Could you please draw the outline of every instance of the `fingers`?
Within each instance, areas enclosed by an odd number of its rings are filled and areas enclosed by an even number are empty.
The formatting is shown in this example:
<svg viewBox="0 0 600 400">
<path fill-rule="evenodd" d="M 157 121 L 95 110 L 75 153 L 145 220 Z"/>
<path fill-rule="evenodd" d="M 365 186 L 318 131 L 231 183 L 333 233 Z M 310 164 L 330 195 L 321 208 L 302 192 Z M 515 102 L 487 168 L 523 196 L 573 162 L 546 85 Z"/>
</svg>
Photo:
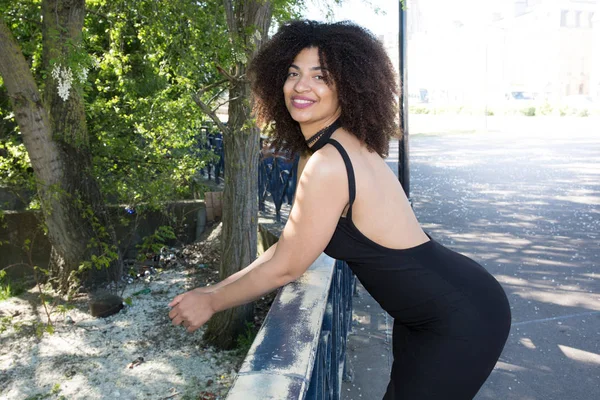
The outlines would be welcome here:
<svg viewBox="0 0 600 400">
<path fill-rule="evenodd" d="M 178 326 L 179 325 L 183 323 L 181 322 L 184 322 L 183 318 L 179 315 L 176 316 L 176 317 L 172 319 L 172 323 L 174 326 Z"/>
<path fill-rule="evenodd" d="M 197 323 L 195 324 L 189 323 L 189 326 L 185 327 L 188 329 L 186 329 L 188 333 L 191 333 L 197 330 L 204 325 L 207 321 L 206 320 L 203 322 Z"/>
<path fill-rule="evenodd" d="M 177 296 L 167 305 L 172 308 L 168 314 L 174 326 L 182 325 L 190 333 L 195 331 L 205 324 L 210 317 L 210 315 L 204 315 L 207 310 L 197 310 L 198 307 L 192 307 L 189 303 L 196 298 L 193 296 L 187 297 L 185 296 L 193 293 L 190 291 Z"/>
<path fill-rule="evenodd" d="M 176 326 L 181 325 L 185 328 L 186 328 L 188 332 L 192 332 L 198 329 L 201 325 L 196 326 L 196 325 L 193 326 L 190 321 L 184 318 L 182 314 L 178 313 L 178 312 L 177 308 L 175 308 L 169 312 L 169 317 L 172 321 L 172 325 Z"/>
<path fill-rule="evenodd" d="M 189 321 L 185 320 L 180 316 L 178 315 L 172 320 L 172 324 L 175 326 L 181 325 L 185 328 L 188 333 L 191 333 L 195 331 L 200 328 L 203 324 L 196 325 L 192 325 Z"/>
<path fill-rule="evenodd" d="M 190 324 L 189 323 L 186 319 L 185 320 L 183 314 L 181 309 L 180 311 L 180 306 L 176 306 L 172 309 L 171 309 L 168 315 L 171 320 L 173 325 L 175 326 L 182 325 L 182 323 L 184 327 L 186 327 Z M 173 301 L 177 300 L 177 296 Z"/>
<path fill-rule="evenodd" d="M 178 304 L 183 298 L 185 294 L 185 293 L 177 296 L 167 305 L 170 307 L 172 307 Z"/>
</svg>

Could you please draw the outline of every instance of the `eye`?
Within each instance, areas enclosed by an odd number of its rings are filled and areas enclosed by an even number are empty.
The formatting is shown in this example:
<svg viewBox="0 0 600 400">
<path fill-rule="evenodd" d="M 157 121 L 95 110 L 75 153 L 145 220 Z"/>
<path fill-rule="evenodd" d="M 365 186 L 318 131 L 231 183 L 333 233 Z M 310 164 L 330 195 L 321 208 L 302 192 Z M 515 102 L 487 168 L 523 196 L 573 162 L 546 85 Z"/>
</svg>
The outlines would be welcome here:
<svg viewBox="0 0 600 400">
<path fill-rule="evenodd" d="M 288 72 L 286 76 L 288 77 L 286 78 L 290 78 L 298 76 L 298 73 L 296 72 L 291 71 L 289 72 Z"/>
<path fill-rule="evenodd" d="M 323 80 L 326 78 L 322 75 L 317 75 L 316 74 L 315 79 L 319 80 Z"/>
</svg>

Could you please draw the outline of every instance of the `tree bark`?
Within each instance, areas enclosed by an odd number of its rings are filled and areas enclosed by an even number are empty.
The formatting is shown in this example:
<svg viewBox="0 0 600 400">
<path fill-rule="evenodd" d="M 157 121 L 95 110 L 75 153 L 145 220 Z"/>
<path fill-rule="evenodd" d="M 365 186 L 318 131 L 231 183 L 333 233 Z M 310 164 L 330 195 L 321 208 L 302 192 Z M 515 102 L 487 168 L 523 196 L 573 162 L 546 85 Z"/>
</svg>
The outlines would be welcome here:
<svg viewBox="0 0 600 400">
<path fill-rule="evenodd" d="M 72 51 L 77 51 L 81 39 L 85 8 L 85 0 L 47 0 L 42 3 L 43 23 L 43 45 L 42 64 L 47 72 L 44 94 L 42 98 L 30 69 L 18 45 L 4 21 L 0 18 L 0 73 L 4 79 L 32 166 L 35 174 L 44 217 L 52 249 L 50 270 L 59 290 L 64 293 L 68 292 L 71 272 L 76 271 L 84 261 L 89 261 L 93 255 L 104 255 L 109 248 L 116 245 L 115 235 L 107 216 L 98 185 L 91 175 L 91 157 L 85 119 L 84 104 L 81 94 L 72 87 L 67 101 L 60 97 L 57 90 L 57 83 L 51 76 L 51 61 L 67 59 Z M 121 275 L 122 266 L 118 256 L 112 267 L 101 272 L 105 277 L 114 279 Z"/>
<path fill-rule="evenodd" d="M 245 76 L 247 64 L 238 62 L 236 68 L 238 78 L 230 82 L 229 93 L 230 98 L 227 131 L 223 133 L 225 157 L 225 186 L 223 200 L 223 229 L 220 274 L 221 280 L 249 265 L 257 256 L 258 201 L 259 130 L 256 126 L 251 115 L 250 86 Z M 266 38 L 272 17 L 272 6 L 270 1 L 252 0 L 224 1 L 229 31 L 234 43 L 241 43 L 246 50 L 247 58 L 249 61 L 255 52 Z M 254 304 L 249 304 L 217 313 L 209 322 L 204 338 L 210 343 L 218 347 L 228 349 L 235 346 L 237 338 L 246 331 L 246 322 L 253 322 Z"/>
</svg>

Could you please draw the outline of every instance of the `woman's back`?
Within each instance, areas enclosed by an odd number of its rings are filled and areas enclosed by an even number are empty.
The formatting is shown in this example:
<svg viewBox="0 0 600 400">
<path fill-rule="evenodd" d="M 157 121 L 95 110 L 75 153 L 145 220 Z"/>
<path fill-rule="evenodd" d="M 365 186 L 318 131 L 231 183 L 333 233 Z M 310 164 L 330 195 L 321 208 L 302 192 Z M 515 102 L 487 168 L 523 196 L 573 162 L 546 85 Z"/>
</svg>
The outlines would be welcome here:
<svg viewBox="0 0 600 400">
<path fill-rule="evenodd" d="M 358 230 L 365 236 L 383 247 L 395 249 L 404 249 L 413 247 L 429 240 L 421 228 L 412 210 L 398 179 L 383 159 L 375 152 L 370 152 L 367 147 L 352 135 L 343 130 L 339 130 L 331 137 L 340 143 L 348 154 L 355 175 L 356 195 L 352 210 L 352 221 Z M 332 146 L 327 146 L 321 150 L 329 158 L 341 158 L 340 153 Z M 339 178 L 348 181 L 347 170 L 342 170 Z"/>
</svg>

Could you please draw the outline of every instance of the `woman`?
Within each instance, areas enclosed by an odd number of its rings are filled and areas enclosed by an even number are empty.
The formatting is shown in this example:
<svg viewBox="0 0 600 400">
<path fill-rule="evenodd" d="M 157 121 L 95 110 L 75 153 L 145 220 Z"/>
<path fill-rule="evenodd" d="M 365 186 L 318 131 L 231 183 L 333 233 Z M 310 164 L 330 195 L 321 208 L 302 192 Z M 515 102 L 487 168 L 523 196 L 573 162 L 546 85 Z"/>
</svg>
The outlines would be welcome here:
<svg viewBox="0 0 600 400">
<path fill-rule="evenodd" d="M 301 162 L 295 202 L 279 242 L 248 267 L 211 288 L 195 289 L 174 298 L 170 315 L 175 325 L 183 324 L 190 332 L 198 329 L 216 312 L 248 302 L 300 277 L 323 251 L 335 258 L 345 260 L 367 290 L 395 320 L 393 331 L 393 363 L 390 381 L 384 399 L 472 399 L 492 370 L 502 350 L 510 328 L 510 309 L 504 292 L 498 282 L 476 262 L 444 247 L 429 237 L 421 228 L 397 179 L 384 160 L 390 140 L 395 131 L 396 97 L 397 93 L 394 70 L 382 46 L 370 32 L 350 23 L 323 24 L 309 21 L 296 21 L 283 26 L 255 57 L 250 69 L 257 119 L 262 124 L 273 123 L 275 146 L 313 154 Z"/>
</svg>

